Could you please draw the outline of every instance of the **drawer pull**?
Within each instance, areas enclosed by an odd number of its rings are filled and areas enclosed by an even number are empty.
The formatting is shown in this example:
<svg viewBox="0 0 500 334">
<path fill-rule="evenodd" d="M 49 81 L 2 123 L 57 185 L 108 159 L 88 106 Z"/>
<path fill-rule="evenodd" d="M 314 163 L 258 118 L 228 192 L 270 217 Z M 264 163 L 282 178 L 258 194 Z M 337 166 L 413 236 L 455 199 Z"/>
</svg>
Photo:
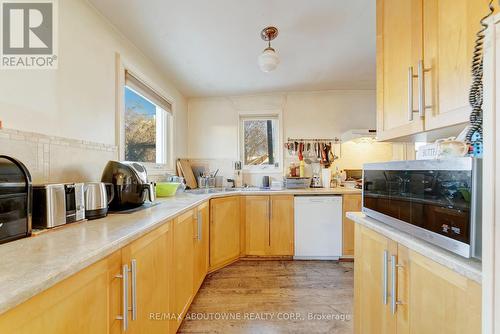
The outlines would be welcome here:
<svg viewBox="0 0 500 334">
<path fill-rule="evenodd" d="M 131 286 L 131 291 L 132 305 L 131 309 L 132 313 L 132 320 L 136 321 L 137 317 L 137 263 L 136 259 L 132 259 L 131 262 L 131 275 L 132 279 Z"/>
<path fill-rule="evenodd" d="M 388 251 L 384 249 L 383 258 L 383 290 L 383 295 L 382 297 L 383 303 L 385 306 L 388 302 L 388 294 L 387 296 L 388 290 Z"/>
<path fill-rule="evenodd" d="M 123 325 L 122 327 L 124 332 L 127 331 L 128 327 L 128 277 L 129 269 L 127 264 L 125 264 L 122 268 L 122 273 L 115 276 L 117 278 L 121 278 L 122 280 L 122 315 L 116 316 L 117 321 L 118 320 L 122 320 L 123 321 Z"/>
</svg>

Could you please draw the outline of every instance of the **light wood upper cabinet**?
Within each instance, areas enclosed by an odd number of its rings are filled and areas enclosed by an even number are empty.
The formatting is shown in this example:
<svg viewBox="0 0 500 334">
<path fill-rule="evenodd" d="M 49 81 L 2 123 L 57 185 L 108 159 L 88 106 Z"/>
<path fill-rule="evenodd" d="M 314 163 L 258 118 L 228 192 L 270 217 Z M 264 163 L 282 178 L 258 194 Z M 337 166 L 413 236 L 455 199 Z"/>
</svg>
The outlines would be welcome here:
<svg viewBox="0 0 500 334">
<path fill-rule="evenodd" d="M 354 255 L 354 231 L 355 223 L 351 220 L 346 217 L 346 212 L 357 212 L 361 211 L 362 202 L 361 195 L 355 194 L 348 194 L 343 196 L 343 202 L 342 200 L 343 208 L 343 240 L 342 244 L 343 248 L 342 254 L 345 256 L 350 256 Z"/>
<path fill-rule="evenodd" d="M 416 75 L 419 61 L 423 58 L 422 35 L 422 0 L 377 0 L 377 137 L 382 140 L 400 137 L 424 131 L 424 123 L 417 113 L 409 114 L 409 68 L 413 67 Z M 413 105 L 412 109 L 416 110 L 418 105 L 417 82 L 413 79 L 414 83 Z"/>
<path fill-rule="evenodd" d="M 425 98 L 427 107 L 425 118 L 425 129 L 429 130 L 467 122 L 471 111 L 468 98 L 471 81 L 471 65 L 476 35 L 481 28 L 480 21 L 489 11 L 488 6 L 489 0 L 424 0 L 423 14 L 424 50 L 424 64 L 430 71 L 425 74 Z"/>
<path fill-rule="evenodd" d="M 487 0 L 377 0 L 377 136 L 383 141 L 467 122 L 471 111 L 468 100 L 471 78 L 471 66 L 476 34 L 481 29 L 480 20 L 489 12 Z M 413 68 L 413 79 L 409 72 L 409 68 Z M 423 71 L 418 71 L 420 63 Z"/>
<path fill-rule="evenodd" d="M 194 223 L 195 236 L 194 241 L 194 283 L 193 292 L 195 295 L 202 283 L 208 271 L 209 263 L 209 208 L 208 201 L 197 208 Z"/>
<path fill-rule="evenodd" d="M 60 334 L 73 333 L 107 333 L 108 329 L 110 314 L 108 307 L 110 295 L 108 289 L 109 284 L 113 276 L 113 268 L 119 267 L 121 261 L 120 250 L 107 258 L 94 264 L 10 310 L 0 316 L 0 333 L 12 333 L 21 334 L 44 333 Z"/>
<path fill-rule="evenodd" d="M 172 236 L 171 223 L 167 222 L 157 229 L 144 236 L 122 249 L 122 264 L 130 264 L 131 274 L 129 296 L 129 301 L 131 310 L 128 314 L 129 320 L 129 328 L 125 333 L 166 333 L 169 327 L 169 323 L 168 319 L 156 320 L 152 321 L 149 314 L 154 313 L 169 314 L 170 310 L 170 292 L 169 285 L 171 281 L 170 277 L 171 267 L 171 240 Z M 136 311 L 136 320 L 133 315 Z"/>
<path fill-rule="evenodd" d="M 238 196 L 231 196 L 230 197 L 220 198 L 210 200 L 210 270 L 216 269 L 237 259 L 240 254 L 240 210 L 239 212 L 240 200 Z"/>
<path fill-rule="evenodd" d="M 195 235 L 194 228 L 194 211 L 191 210 L 174 219 L 174 235 L 173 252 L 174 274 L 174 278 L 173 282 L 175 286 L 173 302 L 173 312 L 178 315 L 184 316 L 188 310 L 190 304 L 194 295 L 193 289 L 194 283 L 194 239 Z M 177 323 L 180 325 L 181 321 Z"/>
<path fill-rule="evenodd" d="M 354 264 L 354 300 L 355 304 L 354 313 L 355 316 L 354 323 L 355 334 L 367 334 L 378 333 L 391 334 L 396 333 L 396 319 L 391 315 L 389 299 L 390 276 L 388 271 L 390 255 L 397 253 L 397 244 L 389 239 L 360 225 L 355 225 L 355 254 L 356 260 Z M 386 297 L 385 304 L 383 298 L 384 294 Z M 384 276 L 388 279 L 384 282 Z"/>
<path fill-rule="evenodd" d="M 474 282 L 417 253 L 399 245 L 398 250 L 398 264 L 402 266 L 398 268 L 398 298 L 401 303 L 398 307 L 397 312 L 398 327 L 396 332 L 406 334 L 429 333 L 456 334 L 481 334 L 481 286 Z"/>
<path fill-rule="evenodd" d="M 269 196 L 246 196 L 245 199 L 246 210 L 245 219 L 245 227 L 246 231 L 245 235 L 246 239 L 245 245 L 246 255 L 255 256 L 264 256 L 268 254 L 268 249 L 270 246 L 270 223 L 269 225 L 270 217 L 270 207 Z"/>
<path fill-rule="evenodd" d="M 269 255 L 274 256 L 292 256 L 294 253 L 294 197 L 289 195 L 274 195 L 270 197 L 270 211 L 269 238 L 270 240 Z"/>
</svg>

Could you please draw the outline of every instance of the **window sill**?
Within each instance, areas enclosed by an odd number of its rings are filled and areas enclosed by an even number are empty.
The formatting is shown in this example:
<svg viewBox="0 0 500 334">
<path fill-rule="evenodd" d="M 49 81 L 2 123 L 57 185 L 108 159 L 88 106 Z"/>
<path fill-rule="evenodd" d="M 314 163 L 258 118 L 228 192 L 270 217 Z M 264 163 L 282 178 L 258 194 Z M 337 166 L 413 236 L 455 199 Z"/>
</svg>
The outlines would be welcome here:
<svg viewBox="0 0 500 334">
<path fill-rule="evenodd" d="M 146 169 L 148 176 L 164 176 L 167 174 L 171 174 L 175 175 L 176 173 L 175 169 L 170 166 L 167 164 L 144 163 L 143 163 Z"/>
<path fill-rule="evenodd" d="M 243 173 L 252 174 L 271 174 L 269 173 L 276 174 L 281 173 L 284 171 L 280 168 L 243 168 Z"/>
</svg>

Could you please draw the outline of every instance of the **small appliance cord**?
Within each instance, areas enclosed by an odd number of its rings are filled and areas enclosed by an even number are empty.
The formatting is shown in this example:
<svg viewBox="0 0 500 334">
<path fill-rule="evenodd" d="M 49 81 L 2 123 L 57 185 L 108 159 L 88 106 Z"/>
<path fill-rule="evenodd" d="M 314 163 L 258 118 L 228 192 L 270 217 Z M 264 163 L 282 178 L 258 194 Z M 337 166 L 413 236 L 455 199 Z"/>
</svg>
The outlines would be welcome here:
<svg viewBox="0 0 500 334">
<path fill-rule="evenodd" d="M 472 82 L 469 94 L 469 102 L 472 108 L 472 111 L 470 115 L 470 122 L 471 126 L 468 131 L 466 137 L 467 142 L 471 143 L 473 135 L 477 132 L 480 136 L 480 141 L 482 141 L 483 135 L 482 126 L 483 116 L 482 112 L 483 96 L 483 48 L 485 36 L 485 32 L 488 26 L 485 21 L 494 13 L 493 0 L 489 1 L 489 8 L 490 12 L 484 17 L 480 21 L 482 28 L 476 35 L 475 47 L 474 48 L 472 66 Z"/>
</svg>

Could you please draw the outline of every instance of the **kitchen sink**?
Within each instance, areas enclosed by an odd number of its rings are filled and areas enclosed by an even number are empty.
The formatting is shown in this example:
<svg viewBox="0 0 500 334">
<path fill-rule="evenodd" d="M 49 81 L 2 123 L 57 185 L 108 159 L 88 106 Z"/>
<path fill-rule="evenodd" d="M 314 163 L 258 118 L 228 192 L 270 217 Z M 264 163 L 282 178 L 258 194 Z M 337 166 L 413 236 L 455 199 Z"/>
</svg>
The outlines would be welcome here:
<svg viewBox="0 0 500 334">
<path fill-rule="evenodd" d="M 197 194 L 209 194 L 227 192 L 232 192 L 240 190 L 240 188 L 201 188 L 199 189 L 187 190 L 186 193 Z"/>
</svg>

